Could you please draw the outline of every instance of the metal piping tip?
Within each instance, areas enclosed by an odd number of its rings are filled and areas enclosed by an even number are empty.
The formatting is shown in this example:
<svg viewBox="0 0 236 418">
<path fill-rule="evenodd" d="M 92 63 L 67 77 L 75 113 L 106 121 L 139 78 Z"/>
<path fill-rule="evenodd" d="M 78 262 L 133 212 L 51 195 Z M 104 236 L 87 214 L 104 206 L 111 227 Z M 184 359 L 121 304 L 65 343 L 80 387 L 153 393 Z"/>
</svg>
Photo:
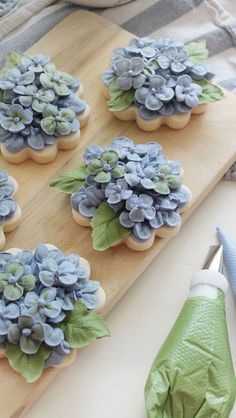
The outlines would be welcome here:
<svg viewBox="0 0 236 418">
<path fill-rule="evenodd" d="M 221 246 L 213 246 L 209 248 L 209 252 L 207 258 L 207 259 L 203 268 L 206 269 L 213 270 L 218 272 L 223 273 L 223 245 L 219 245 Z"/>
</svg>

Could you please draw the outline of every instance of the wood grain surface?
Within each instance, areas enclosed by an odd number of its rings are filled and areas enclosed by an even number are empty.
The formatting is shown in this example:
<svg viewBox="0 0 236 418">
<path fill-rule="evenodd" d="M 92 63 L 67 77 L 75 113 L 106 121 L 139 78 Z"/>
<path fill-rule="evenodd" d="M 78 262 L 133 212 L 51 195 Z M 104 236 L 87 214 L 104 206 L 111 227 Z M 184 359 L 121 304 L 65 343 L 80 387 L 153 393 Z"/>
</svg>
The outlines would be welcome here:
<svg viewBox="0 0 236 418">
<path fill-rule="evenodd" d="M 29 160 L 19 165 L 8 164 L 1 156 L 1 167 L 5 168 L 18 181 L 19 189 L 17 200 L 21 206 L 23 214 L 21 224 L 17 230 L 8 234 L 6 248 L 15 247 L 32 249 L 39 243 L 52 243 L 67 253 L 76 252 L 89 261 L 92 267 L 92 278 L 100 280 L 107 296 L 107 302 L 103 312 L 103 316 L 113 307 L 146 267 L 157 255 L 166 244 L 167 240 L 157 238 L 151 250 L 141 253 L 134 252 L 123 245 L 101 253 L 93 250 L 90 229 L 78 226 L 72 219 L 69 197 L 48 187 L 48 183 L 62 172 L 69 171 L 81 164 L 83 151 L 88 144 L 108 145 L 114 137 L 124 135 L 132 138 L 138 143 L 155 140 L 162 144 L 164 152 L 170 159 L 180 161 L 184 168 L 184 183 L 193 191 L 193 203 L 183 216 L 184 221 L 217 183 L 236 158 L 235 117 L 236 97 L 227 92 L 223 101 L 209 105 L 205 114 L 192 117 L 186 128 L 178 131 L 163 127 L 156 132 L 146 133 L 138 129 L 135 122 L 120 122 L 108 111 L 106 101 L 100 92 L 100 73 L 108 67 L 111 53 L 115 47 L 126 45 L 133 36 L 115 25 L 89 12 L 79 11 L 66 18 L 28 51 L 33 54 L 49 54 L 51 58 L 60 69 L 79 77 L 84 87 L 84 97 L 92 109 L 90 120 L 87 126 L 81 130 L 80 145 L 76 149 L 64 152 L 60 151 L 55 161 L 47 165 L 40 165 Z M 0 360 L 0 418 L 19 418 L 56 375 L 59 371 L 52 368 L 46 371 L 41 379 L 33 384 L 26 384 L 9 366 L 6 360 Z"/>
</svg>

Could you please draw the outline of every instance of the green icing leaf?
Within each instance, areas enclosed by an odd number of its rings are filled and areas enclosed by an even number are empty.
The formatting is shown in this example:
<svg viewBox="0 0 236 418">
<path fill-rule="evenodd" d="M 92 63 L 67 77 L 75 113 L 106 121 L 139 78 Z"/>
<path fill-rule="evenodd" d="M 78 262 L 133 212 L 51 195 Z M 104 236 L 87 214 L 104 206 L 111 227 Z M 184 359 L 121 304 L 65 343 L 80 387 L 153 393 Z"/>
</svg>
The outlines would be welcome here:
<svg viewBox="0 0 236 418">
<path fill-rule="evenodd" d="M 200 104 L 204 104 L 221 100 L 224 96 L 224 94 L 222 90 L 216 85 L 205 79 L 198 81 L 194 81 L 194 83 L 199 84 L 202 88 L 202 92 L 200 96 L 199 97 L 199 102 Z"/>
<path fill-rule="evenodd" d="M 85 180 L 88 174 L 88 172 L 86 166 L 82 166 L 76 169 L 75 169 L 70 172 L 66 173 L 60 175 L 58 179 L 50 182 L 48 186 L 52 187 L 61 192 L 71 194 L 75 192 L 80 189 L 80 187 L 84 185 L 85 184 Z"/>
<path fill-rule="evenodd" d="M 206 41 L 204 40 L 200 40 L 196 42 L 189 42 L 191 43 L 185 45 L 184 48 L 186 51 L 188 55 L 189 60 L 193 62 L 195 64 L 202 64 L 208 57 L 208 50 L 206 47 Z"/>
<path fill-rule="evenodd" d="M 64 333 L 66 341 L 70 344 L 72 348 L 80 348 L 84 347 L 96 339 L 111 335 L 110 334 L 109 329 L 101 317 L 94 312 L 88 311 L 84 304 L 80 302 L 75 302 L 73 305 L 73 311 L 69 312 L 64 320 L 61 324 L 58 324 Z"/>
<path fill-rule="evenodd" d="M 129 107 L 132 103 L 134 96 L 134 90 L 132 89 L 127 91 L 123 91 L 118 88 L 116 82 L 116 77 L 114 77 L 111 84 L 109 88 L 110 99 L 108 103 L 109 109 L 111 111 L 120 111 L 125 109 Z"/>
<path fill-rule="evenodd" d="M 18 53 L 14 51 L 10 51 L 7 53 L 5 65 L 4 66 L 0 72 L 0 77 L 4 76 L 7 71 L 12 68 L 20 64 L 21 60 L 21 54 Z M 5 98 L 1 89 L 0 92 L 0 102 L 6 103 L 10 103 L 10 101 Z"/>
<path fill-rule="evenodd" d="M 102 251 L 107 249 L 114 244 L 120 242 L 123 238 L 131 233 L 131 230 L 123 227 L 119 221 L 119 215 L 112 210 L 104 200 L 96 210 L 93 216 L 91 223 L 92 229 L 93 247 L 95 250 Z"/>
<path fill-rule="evenodd" d="M 21 59 L 22 55 L 14 51 L 10 51 L 7 53 L 5 65 L 4 66 L 0 73 L 0 76 L 6 75 L 5 74 L 9 69 L 13 68 L 21 63 Z"/>
<path fill-rule="evenodd" d="M 23 353 L 18 345 L 7 343 L 5 353 L 7 357 L 12 368 L 23 376 L 28 383 L 31 383 L 39 379 L 43 371 L 45 361 L 49 356 L 51 352 L 50 348 L 43 344 L 41 346 L 36 354 L 30 355 Z"/>
</svg>

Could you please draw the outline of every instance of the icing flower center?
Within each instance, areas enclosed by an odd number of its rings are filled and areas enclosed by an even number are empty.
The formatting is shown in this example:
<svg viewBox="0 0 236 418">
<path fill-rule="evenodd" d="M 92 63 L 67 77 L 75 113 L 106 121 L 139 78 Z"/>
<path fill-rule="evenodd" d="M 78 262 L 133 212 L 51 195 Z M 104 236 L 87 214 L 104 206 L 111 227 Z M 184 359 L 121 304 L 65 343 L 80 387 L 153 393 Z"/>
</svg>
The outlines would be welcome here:
<svg viewBox="0 0 236 418">
<path fill-rule="evenodd" d="M 60 79 L 58 75 L 56 73 L 55 75 L 53 75 L 52 79 L 54 80 L 52 81 L 58 82 Z"/>
<path fill-rule="evenodd" d="M 26 328 L 22 330 L 22 335 L 26 337 L 29 337 L 31 335 L 32 331 L 31 329 L 27 328 Z"/>
<path fill-rule="evenodd" d="M 45 300 L 41 298 L 40 298 L 38 302 L 38 306 L 41 308 L 44 308 L 46 304 Z"/>
<path fill-rule="evenodd" d="M 18 280 L 19 279 L 13 276 L 10 276 L 8 279 L 8 283 L 12 285 L 16 283 L 17 283 Z"/>
<path fill-rule="evenodd" d="M 5 319 L 5 315 L 3 311 L 0 311 L 0 319 Z"/>
<path fill-rule="evenodd" d="M 157 172 L 157 175 L 160 180 L 164 180 L 165 179 L 165 175 L 163 173 L 159 172 Z"/>
<path fill-rule="evenodd" d="M 20 120 L 20 118 L 19 117 L 15 117 L 14 120 L 14 122 L 18 123 Z"/>
<path fill-rule="evenodd" d="M 128 69 L 128 73 L 131 77 L 133 74 L 133 70 L 131 68 L 129 71 Z"/>
<path fill-rule="evenodd" d="M 104 163 L 103 169 L 105 172 L 109 172 L 111 169 L 111 168 L 110 164 L 106 163 L 105 165 Z"/>
<path fill-rule="evenodd" d="M 121 191 L 122 190 L 120 185 L 116 185 L 115 190 L 117 193 L 120 193 Z"/>
</svg>

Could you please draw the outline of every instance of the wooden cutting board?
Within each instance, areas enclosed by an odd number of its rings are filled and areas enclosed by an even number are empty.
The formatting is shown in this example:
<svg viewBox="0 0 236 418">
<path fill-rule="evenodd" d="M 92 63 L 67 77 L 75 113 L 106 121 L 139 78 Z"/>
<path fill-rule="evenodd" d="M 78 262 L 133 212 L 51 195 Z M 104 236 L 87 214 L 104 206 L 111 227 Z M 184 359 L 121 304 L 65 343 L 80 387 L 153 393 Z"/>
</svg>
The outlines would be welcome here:
<svg viewBox="0 0 236 418">
<path fill-rule="evenodd" d="M 124 245 L 101 253 L 93 251 L 90 230 L 79 226 L 72 220 L 69 197 L 59 193 L 48 187 L 48 183 L 62 172 L 69 171 L 81 164 L 83 150 L 89 144 L 108 145 L 114 137 L 124 135 L 129 136 L 139 143 L 155 140 L 163 145 L 164 153 L 171 159 L 180 160 L 185 170 L 184 182 L 193 192 L 192 207 L 184 214 L 184 220 L 188 218 L 195 209 L 213 188 L 236 159 L 236 143 L 235 120 L 236 97 L 227 92 L 224 100 L 209 105 L 205 115 L 193 116 L 190 123 L 183 130 L 177 131 L 164 127 L 154 133 L 145 133 L 138 129 L 134 122 L 120 122 L 108 111 L 105 99 L 101 96 L 99 80 L 100 74 L 108 66 L 111 53 L 115 47 L 125 45 L 134 36 L 100 17 L 85 11 L 79 11 L 67 17 L 28 51 L 33 54 L 49 54 L 58 67 L 79 77 L 85 88 L 85 97 L 92 109 L 92 114 L 88 125 L 82 130 L 79 148 L 66 152 L 60 151 L 55 161 L 47 165 L 39 165 L 29 160 L 19 165 L 12 165 L 1 158 L 1 167 L 6 168 L 12 176 L 16 178 L 19 184 L 18 201 L 23 211 L 22 223 L 17 230 L 7 235 L 7 248 L 13 247 L 33 249 L 38 243 L 52 243 L 68 253 L 75 252 L 88 259 L 92 266 L 92 278 L 100 280 L 107 294 L 107 303 L 103 312 L 103 316 L 111 309 L 166 244 L 167 240 L 157 238 L 151 250 L 141 253 L 133 252 Z M 0 418 L 19 418 L 56 375 L 59 371 L 52 368 L 46 371 L 41 379 L 33 384 L 28 384 L 9 367 L 7 360 L 0 360 Z"/>
</svg>

